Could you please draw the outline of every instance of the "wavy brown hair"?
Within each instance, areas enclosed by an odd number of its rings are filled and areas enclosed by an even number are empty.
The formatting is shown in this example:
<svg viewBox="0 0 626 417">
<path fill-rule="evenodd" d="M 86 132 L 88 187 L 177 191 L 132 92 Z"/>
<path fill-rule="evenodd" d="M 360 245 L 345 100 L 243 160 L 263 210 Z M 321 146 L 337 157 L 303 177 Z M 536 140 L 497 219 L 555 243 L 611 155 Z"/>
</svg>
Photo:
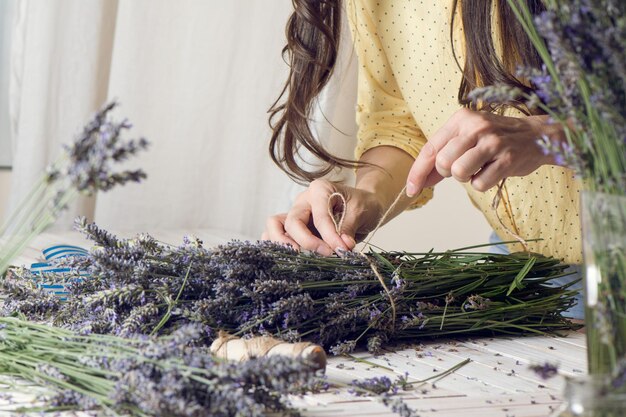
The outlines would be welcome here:
<svg viewBox="0 0 626 417">
<path fill-rule="evenodd" d="M 506 0 L 454 0 L 453 4 L 450 31 L 450 38 L 452 43 L 457 10 L 461 18 L 463 29 L 471 26 L 472 30 L 464 30 L 466 55 L 465 62 L 463 66 L 457 61 L 463 75 L 459 89 L 458 96 L 459 103 L 475 110 L 480 110 L 475 103 L 468 99 L 468 94 L 477 87 L 493 85 L 505 85 L 516 87 L 525 92 L 529 92 L 531 88 L 527 83 L 518 79 L 515 74 L 518 67 L 522 64 L 527 67 L 538 67 L 542 64 L 539 55 Z M 493 36 L 492 12 L 495 8 L 498 18 L 497 32 L 501 41 L 501 54 L 497 50 Z M 542 0 L 527 0 L 530 11 L 535 15 L 545 10 Z M 513 102 L 509 104 L 521 109 L 519 103 Z M 491 111 L 498 107 L 490 107 Z"/>
<path fill-rule="evenodd" d="M 310 127 L 310 116 L 313 104 L 330 79 L 338 56 L 341 26 L 342 0 L 292 0 L 295 9 L 286 26 L 287 44 L 282 51 L 284 59 L 290 67 L 289 76 L 278 98 L 269 110 L 272 133 L 269 145 L 270 154 L 274 162 L 293 179 L 303 184 L 324 176 L 337 167 L 346 168 L 355 168 L 362 165 L 357 161 L 336 157 L 323 148 L 315 138 Z M 453 0 L 450 37 L 452 43 L 454 27 L 458 12 L 463 27 L 473 29 L 463 31 L 465 38 L 465 61 L 462 65 L 457 61 L 463 72 L 458 94 L 459 103 L 470 108 L 478 109 L 468 98 L 468 93 L 477 87 L 498 84 L 513 86 L 527 92 L 531 88 L 514 74 L 519 65 L 538 67 L 541 61 L 536 51 L 505 0 Z M 306 169 L 299 161 L 299 152 L 303 148 L 325 163 L 322 167 Z M 500 18 L 496 30 L 502 42 L 500 55 L 492 37 L 492 13 L 494 9 Z M 545 10 L 541 0 L 526 0 L 533 14 Z"/>
</svg>

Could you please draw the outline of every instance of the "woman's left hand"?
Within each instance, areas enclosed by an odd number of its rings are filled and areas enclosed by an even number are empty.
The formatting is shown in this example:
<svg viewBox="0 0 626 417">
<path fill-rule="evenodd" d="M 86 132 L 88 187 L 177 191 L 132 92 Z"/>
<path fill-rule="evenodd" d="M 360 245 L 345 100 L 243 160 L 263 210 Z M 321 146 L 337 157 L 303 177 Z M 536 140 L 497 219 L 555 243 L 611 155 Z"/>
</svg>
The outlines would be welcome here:
<svg viewBox="0 0 626 417">
<path fill-rule="evenodd" d="M 555 140 L 562 136 L 562 130 L 557 124 L 549 124 L 547 116 L 510 117 L 484 112 L 460 109 L 432 137 L 424 146 L 412 166 L 407 179 L 407 195 L 412 196 L 418 194 L 425 186 L 432 186 L 446 177 L 453 177 L 461 182 L 470 182 L 477 191 L 485 191 L 496 185 L 504 178 L 512 176 L 526 176 L 544 164 L 554 164 L 554 158 L 550 155 L 546 155 L 537 143 L 537 139 L 545 135 Z"/>
</svg>

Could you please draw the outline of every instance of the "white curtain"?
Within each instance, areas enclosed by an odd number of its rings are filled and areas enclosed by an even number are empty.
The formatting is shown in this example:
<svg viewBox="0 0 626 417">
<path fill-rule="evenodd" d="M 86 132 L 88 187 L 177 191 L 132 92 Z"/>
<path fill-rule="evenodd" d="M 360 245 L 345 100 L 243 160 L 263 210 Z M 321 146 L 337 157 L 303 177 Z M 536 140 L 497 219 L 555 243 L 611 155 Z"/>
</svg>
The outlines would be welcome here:
<svg viewBox="0 0 626 417">
<path fill-rule="evenodd" d="M 61 143 L 70 140 L 79 130 L 80 126 L 106 99 L 117 2 L 108 0 L 68 1 L 37 1 L 23 0 L 18 3 L 17 20 L 12 40 L 10 95 L 11 129 L 13 144 L 13 169 L 9 210 L 13 209 L 40 176 L 47 165 L 58 156 Z M 74 214 L 92 211 L 93 200 L 82 199 L 70 208 L 68 215 L 61 220 L 61 224 L 69 225 Z"/>
<path fill-rule="evenodd" d="M 13 25 L 16 6 L 16 0 L 4 0 L 0 2 L 0 169 L 10 167 L 12 155 L 11 132 L 11 125 L 9 117 L 9 97 L 10 59 L 11 41 L 13 30 Z"/>
<path fill-rule="evenodd" d="M 285 40 L 284 27 L 292 8 L 290 0 L 46 0 L 21 0 L 13 45 L 12 66 L 12 123 L 15 153 L 11 201 L 17 201 L 57 153 L 61 142 L 69 141 L 91 114 L 106 100 L 116 98 L 122 105 L 116 114 L 130 119 L 134 125 L 132 134 L 146 136 L 152 143 L 151 149 L 131 164 L 147 170 L 148 180 L 140 185 L 130 185 L 96 197 L 93 201 L 79 201 L 58 224 L 57 228 L 68 228 L 74 215 L 85 214 L 106 227 L 118 230 L 145 230 L 183 228 L 213 228 L 254 237 L 260 236 L 266 216 L 287 209 L 298 188 L 270 161 L 267 149 L 270 132 L 267 121 L 267 110 L 280 91 L 288 70 L 280 55 Z M 317 116 L 320 134 L 332 142 L 340 154 L 350 156 L 353 148 L 356 59 L 352 55 L 351 43 L 344 43 L 340 66 L 326 94 L 321 98 Z M 331 127 L 324 118 L 329 119 L 338 130 Z"/>
</svg>

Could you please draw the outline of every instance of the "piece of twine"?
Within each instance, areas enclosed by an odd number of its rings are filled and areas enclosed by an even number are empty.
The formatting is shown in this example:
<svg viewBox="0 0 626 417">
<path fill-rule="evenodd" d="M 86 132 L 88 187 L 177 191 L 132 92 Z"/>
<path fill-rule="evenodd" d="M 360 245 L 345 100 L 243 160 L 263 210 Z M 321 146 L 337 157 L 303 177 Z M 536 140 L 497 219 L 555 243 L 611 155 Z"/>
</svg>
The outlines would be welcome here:
<svg viewBox="0 0 626 417">
<path fill-rule="evenodd" d="M 392 211 L 397 205 L 405 194 L 406 192 L 406 184 L 396 197 L 392 203 L 381 217 L 378 222 L 376 226 L 366 239 L 360 252 L 362 254 L 366 247 L 370 245 L 370 241 L 372 238 L 384 223 Z"/>
<path fill-rule="evenodd" d="M 517 240 L 522 246 L 527 253 L 529 251 L 527 241 L 522 237 L 520 235 L 512 212 L 508 206 L 508 193 L 505 186 L 506 178 L 503 178 L 498 185 L 496 193 L 492 202 L 491 208 L 504 231 Z M 505 210 L 513 228 L 515 229 L 514 231 L 505 224 L 498 213 L 498 208 L 501 202 L 503 202 Z M 505 200 L 503 193 L 503 189 L 507 194 L 507 198 Z"/>
<path fill-rule="evenodd" d="M 376 265 L 372 259 L 368 255 L 364 253 L 365 248 L 370 245 L 370 241 L 373 235 L 377 232 L 387 219 L 389 215 L 398 203 L 406 191 L 406 185 L 400 192 L 392 203 L 379 220 L 376 226 L 370 234 L 358 254 L 364 258 L 368 263 L 373 273 L 379 281 L 389 300 L 392 312 L 392 328 L 395 328 L 396 318 L 396 305 L 392 295 Z M 347 202 L 345 196 L 338 192 L 333 192 L 328 199 L 328 211 L 337 232 L 340 236 L 347 209 Z M 338 217 L 332 199 L 339 198 L 342 204 Z"/>
</svg>

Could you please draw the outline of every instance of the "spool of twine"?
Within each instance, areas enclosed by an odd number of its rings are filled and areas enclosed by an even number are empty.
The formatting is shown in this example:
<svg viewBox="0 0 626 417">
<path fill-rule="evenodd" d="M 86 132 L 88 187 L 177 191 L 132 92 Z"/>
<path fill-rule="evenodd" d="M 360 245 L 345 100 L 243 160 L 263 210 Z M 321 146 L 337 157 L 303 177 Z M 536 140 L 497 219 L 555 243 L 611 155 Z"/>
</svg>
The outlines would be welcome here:
<svg viewBox="0 0 626 417">
<path fill-rule="evenodd" d="M 279 355 L 303 359 L 309 363 L 316 369 L 324 370 L 327 363 L 327 357 L 325 351 L 321 346 L 308 342 L 290 343 L 268 336 L 259 336 L 245 339 L 230 335 L 222 330 L 210 347 L 210 351 L 216 356 L 223 359 L 240 362 L 259 357 L 267 357 Z"/>
</svg>

